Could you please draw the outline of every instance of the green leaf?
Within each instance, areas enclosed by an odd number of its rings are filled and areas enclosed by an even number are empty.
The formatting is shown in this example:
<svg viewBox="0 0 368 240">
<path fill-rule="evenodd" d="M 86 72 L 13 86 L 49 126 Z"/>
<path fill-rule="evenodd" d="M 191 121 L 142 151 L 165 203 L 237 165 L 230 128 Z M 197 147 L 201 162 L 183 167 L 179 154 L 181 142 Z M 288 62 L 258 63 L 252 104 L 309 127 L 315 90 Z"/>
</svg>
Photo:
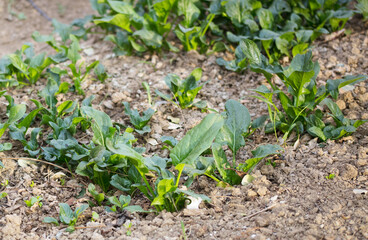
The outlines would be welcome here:
<svg viewBox="0 0 368 240">
<path fill-rule="evenodd" d="M 45 217 L 43 220 L 44 223 L 52 223 L 56 225 L 57 226 L 59 226 L 59 224 L 58 220 L 52 217 Z"/>
<path fill-rule="evenodd" d="M 210 147 L 217 134 L 224 123 L 224 119 L 218 114 L 213 113 L 206 116 L 199 124 L 189 131 L 177 145 L 170 151 L 170 156 L 174 165 L 181 163 L 185 163 L 191 165 L 193 165 L 197 158 L 206 150 Z"/>
<path fill-rule="evenodd" d="M 24 104 L 19 104 L 10 108 L 9 118 L 7 122 L 9 125 L 14 123 L 23 117 L 26 111 L 26 105 Z"/>
<path fill-rule="evenodd" d="M 59 211 L 59 217 L 61 222 L 68 225 L 71 223 L 74 217 L 74 214 L 70 207 L 67 203 L 59 203 L 60 210 Z"/>
<path fill-rule="evenodd" d="M 250 64 L 259 65 L 260 65 L 262 61 L 261 57 L 261 53 L 258 47 L 253 41 L 246 39 L 244 40 L 243 40 L 239 43 L 239 47 L 244 54 L 246 58 L 249 62 Z"/>
<path fill-rule="evenodd" d="M 70 25 L 65 24 L 58 22 L 55 18 L 54 20 L 53 18 L 52 23 L 54 27 L 54 32 L 58 33 L 60 36 L 63 42 L 66 42 L 68 40 L 72 30 L 72 26 Z"/>
<path fill-rule="evenodd" d="M 364 75 L 358 75 L 354 76 L 352 75 L 348 75 L 350 76 L 346 76 L 342 79 L 332 80 L 327 80 L 326 88 L 333 98 L 336 99 L 338 98 L 339 90 L 341 88 L 345 86 L 350 84 L 354 84 L 365 80 L 368 78 L 368 76 Z"/>
<path fill-rule="evenodd" d="M 137 212 L 143 212 L 148 213 L 146 212 L 150 212 L 152 211 L 147 211 L 143 209 L 142 208 L 141 206 L 137 205 L 131 205 L 133 206 L 128 206 L 124 208 L 124 210 L 132 213 Z"/>
<path fill-rule="evenodd" d="M 17 104 L 19 105 L 15 105 L 10 108 L 9 117 L 6 123 L 0 129 L 0 139 L 8 127 L 23 117 L 26 111 L 26 105 L 22 104 Z"/>
<path fill-rule="evenodd" d="M 145 29 L 141 29 L 143 30 L 134 31 L 133 36 L 138 36 L 147 46 L 155 48 L 160 48 L 162 45 L 162 36 L 153 31 Z"/>
<path fill-rule="evenodd" d="M 272 12 L 270 10 L 262 8 L 261 8 L 257 10 L 257 16 L 259 20 L 260 24 L 263 29 L 272 29 L 273 24 L 274 20 Z"/>
<path fill-rule="evenodd" d="M 188 190 L 176 189 L 175 192 L 182 193 L 183 193 L 189 196 L 193 197 L 197 199 L 201 199 L 208 202 L 211 202 L 211 199 L 205 195 L 201 194 L 198 194 Z"/>
<path fill-rule="evenodd" d="M 116 196 L 112 196 L 108 198 L 108 201 L 112 204 L 122 209 L 123 208 L 122 203 L 118 200 Z"/>
<path fill-rule="evenodd" d="M 177 0 L 159 0 L 154 3 L 153 7 L 156 13 L 160 20 L 161 21 L 165 24 L 167 20 L 169 15 Z"/>
<path fill-rule="evenodd" d="M 127 157 L 137 169 L 142 176 L 146 173 L 148 173 L 148 170 L 144 163 L 146 161 L 145 160 L 142 155 L 141 155 L 135 151 L 135 150 L 128 146 L 122 143 L 119 143 L 115 145 L 114 144 L 110 138 L 106 139 L 106 145 L 109 150 L 114 153 Z"/>
<path fill-rule="evenodd" d="M 131 24 L 129 15 L 125 14 L 117 14 L 113 16 L 109 16 L 95 20 L 94 21 L 95 24 L 107 23 L 118 26 L 119 27 L 131 33 L 132 31 L 130 28 L 130 24 Z"/>
<path fill-rule="evenodd" d="M 307 129 L 307 130 L 309 134 L 315 137 L 317 137 L 323 141 L 326 141 L 327 138 L 326 138 L 325 134 L 324 134 L 322 129 L 316 126 L 314 126 Z"/>
<path fill-rule="evenodd" d="M 244 146 L 245 144 L 244 138 L 242 134 L 248 131 L 251 122 L 251 118 L 248 110 L 245 106 L 234 100 L 228 100 L 225 105 L 226 113 L 227 117 L 225 123 L 220 132 L 220 139 L 226 143 L 229 147 L 233 153 L 235 159 L 236 154 L 240 147 Z"/>
<path fill-rule="evenodd" d="M 113 127 L 112 122 L 109 116 L 105 113 L 92 108 L 93 107 L 85 106 L 81 106 L 81 111 L 90 118 L 94 120 L 92 126 L 94 133 L 94 139 L 97 143 L 101 145 L 105 145 L 105 141 L 110 132 L 110 128 L 112 128 Z"/>
<path fill-rule="evenodd" d="M 19 70 L 24 74 L 26 75 L 28 74 L 27 67 L 27 66 L 18 55 L 14 54 L 9 54 L 8 57 L 13 65 L 13 66 Z"/>
<path fill-rule="evenodd" d="M 77 219 L 89 206 L 88 204 L 84 204 L 80 206 L 81 207 L 76 208 L 74 214 Z"/>
<path fill-rule="evenodd" d="M 199 0 L 178 0 L 177 10 L 178 16 L 183 15 L 184 15 L 184 21 L 181 23 L 183 24 L 185 28 L 189 28 L 193 26 L 193 24 L 198 18 L 201 12 L 195 4 Z"/>
<path fill-rule="evenodd" d="M 279 151 L 283 150 L 279 145 L 275 145 L 267 144 L 268 145 L 263 145 L 259 146 L 256 150 L 252 151 L 253 157 L 253 158 L 246 160 L 244 164 L 240 164 L 237 168 L 242 171 L 248 173 L 259 163 L 259 161 L 266 157 L 270 155 L 277 154 L 279 154 L 278 150 Z"/>
</svg>

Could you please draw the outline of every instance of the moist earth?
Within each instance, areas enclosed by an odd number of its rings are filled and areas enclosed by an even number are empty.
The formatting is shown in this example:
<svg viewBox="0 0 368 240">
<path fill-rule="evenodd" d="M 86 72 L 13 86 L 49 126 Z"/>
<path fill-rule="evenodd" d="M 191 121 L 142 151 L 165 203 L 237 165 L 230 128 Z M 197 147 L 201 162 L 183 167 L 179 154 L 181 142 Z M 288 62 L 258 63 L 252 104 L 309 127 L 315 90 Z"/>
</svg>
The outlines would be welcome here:
<svg viewBox="0 0 368 240">
<path fill-rule="evenodd" d="M 58 203 L 66 202 L 74 208 L 93 199 L 88 193 L 78 199 L 80 192 L 88 186 L 88 179 L 80 177 L 66 177 L 63 185 L 57 177 L 61 170 L 46 164 L 20 161 L 18 157 L 26 157 L 20 144 L 15 143 L 12 151 L 0 153 L 0 159 L 6 167 L 0 170 L 0 183 L 9 182 L 7 186 L 0 186 L 0 192 L 7 192 L 8 196 L 0 200 L 0 239 L 179 239 L 267 239 L 368 239 L 368 136 L 368 127 L 366 123 L 352 135 L 337 141 L 328 141 L 322 144 L 305 134 L 295 145 L 295 138 L 283 144 L 285 151 L 271 164 L 267 161 L 262 162 L 253 172 L 255 180 L 247 186 L 237 186 L 230 188 L 220 188 L 209 178 L 202 176 L 191 186 L 191 190 L 209 196 L 212 202 L 200 204 L 200 209 L 192 210 L 186 209 L 177 213 L 164 212 L 157 214 L 108 213 L 101 207 L 89 207 L 78 221 L 76 232 L 71 233 L 65 232 L 65 226 L 55 226 L 41 222 L 47 216 L 58 218 Z M 128 125 L 128 117 L 124 114 L 123 101 L 129 102 L 132 107 L 142 110 L 149 108 L 146 92 L 142 86 L 142 82 L 148 82 L 152 90 L 168 91 L 162 78 L 171 72 L 185 78 L 195 67 L 203 68 L 202 81 L 209 81 L 199 93 L 198 98 L 207 101 L 210 108 L 223 111 L 226 100 L 236 99 L 246 106 L 254 118 L 267 113 L 266 105 L 251 97 L 252 91 L 266 80 L 260 75 L 248 71 L 238 74 L 224 70 L 215 63 L 217 57 L 232 58 L 227 53 L 206 56 L 193 52 L 173 54 L 116 57 L 112 54 L 113 45 L 97 36 L 92 36 L 86 41 L 81 42 L 85 60 L 89 62 L 100 60 L 105 66 L 110 77 L 104 84 L 88 79 L 82 84 L 87 96 L 96 95 L 93 107 L 106 112 L 113 121 Z M 324 84 L 327 79 L 336 79 L 351 74 L 367 74 L 368 64 L 368 26 L 358 17 L 347 23 L 345 34 L 334 35 L 319 39 L 313 46 L 314 57 L 320 64 L 319 84 Z M 158 98 L 153 98 L 156 112 L 150 123 L 152 132 L 138 139 L 138 145 L 146 147 L 145 157 L 157 154 L 163 157 L 168 156 L 168 150 L 162 150 L 161 136 L 168 135 L 180 139 L 207 114 L 198 109 L 182 110 Z M 14 16 L 10 19 L 5 2 L 0 3 L 1 20 L 0 41 L 0 57 L 8 54 L 21 47 L 22 43 L 33 40 L 29 37 L 35 29 L 44 34 L 52 32 L 51 24 L 36 12 L 27 1 L 14 1 L 13 11 L 23 12 L 27 19 L 21 20 Z M 362 82 L 353 87 L 342 90 L 337 103 L 346 116 L 352 119 L 368 119 L 368 99 L 367 82 Z M 55 1 L 38 0 L 34 2 L 50 16 L 66 23 L 93 12 L 87 0 Z M 250 157 L 250 151 L 262 144 L 281 142 L 281 136 L 266 135 L 262 132 L 257 132 L 248 139 L 246 146 L 239 151 L 238 161 L 242 162 Z M 17 103 L 25 103 L 29 109 L 33 109 L 30 99 L 38 97 L 37 92 L 45 86 L 46 80 L 42 78 L 36 85 L 7 90 Z M 43 206 L 28 208 L 24 202 L 33 196 L 43 196 Z M 148 209 L 150 204 L 138 193 L 133 198 L 133 203 Z M 59 101 L 82 98 L 71 93 L 58 95 Z M 91 222 L 92 211 L 98 212 L 100 218 L 96 222 Z M 0 112 L 5 113 L 6 101 L 0 98 Z M 5 114 L 0 114 L 0 121 L 4 122 Z M 331 174 L 336 176 L 332 179 L 325 178 Z M 172 122 L 177 117 L 180 123 Z M 9 140 L 4 135 L 2 141 Z M 40 50 L 46 47 L 37 45 Z M 88 134 L 81 138 L 92 137 Z M 286 64 L 290 59 L 284 58 Z"/>
</svg>

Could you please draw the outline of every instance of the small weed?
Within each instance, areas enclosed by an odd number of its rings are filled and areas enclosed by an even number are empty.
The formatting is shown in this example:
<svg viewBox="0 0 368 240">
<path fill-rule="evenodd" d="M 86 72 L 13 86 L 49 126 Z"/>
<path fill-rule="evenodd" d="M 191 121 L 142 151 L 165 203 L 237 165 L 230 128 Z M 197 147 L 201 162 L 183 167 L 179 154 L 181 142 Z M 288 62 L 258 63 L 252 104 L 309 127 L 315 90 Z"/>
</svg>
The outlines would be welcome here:
<svg viewBox="0 0 368 240">
<path fill-rule="evenodd" d="M 60 210 L 59 211 L 59 218 L 61 222 L 69 226 L 66 230 L 68 232 L 73 232 L 75 229 L 75 225 L 79 217 L 88 207 L 87 203 L 80 206 L 81 207 L 76 208 L 74 212 L 71 210 L 70 206 L 66 203 L 59 203 Z M 59 224 L 58 220 L 52 217 L 45 217 L 43 221 L 43 222 L 47 223 L 51 223 L 54 224 L 58 226 Z"/>
<path fill-rule="evenodd" d="M 93 211 L 92 212 L 92 216 L 91 221 L 94 222 L 98 221 L 99 219 L 99 214 Z"/>
<path fill-rule="evenodd" d="M 182 234 L 182 238 L 183 240 L 187 240 L 187 238 L 185 226 L 183 221 L 181 221 Z"/>
<path fill-rule="evenodd" d="M 25 200 L 26 205 L 31 208 L 33 205 L 37 203 L 40 208 L 41 208 L 43 204 L 42 204 L 41 200 L 42 202 L 43 198 L 39 196 L 35 197 L 31 197 L 31 199 L 29 200 Z"/>
<path fill-rule="evenodd" d="M 0 200 L 5 197 L 9 195 L 5 192 L 2 192 L 0 195 Z"/>
<path fill-rule="evenodd" d="M 329 174 L 329 175 L 325 177 L 325 178 L 329 180 L 333 180 L 335 178 L 335 174 Z"/>
<path fill-rule="evenodd" d="M 131 230 L 132 224 L 132 222 L 129 222 L 129 224 L 124 224 L 124 227 L 127 229 L 126 234 L 127 236 L 131 236 L 132 232 Z"/>
</svg>

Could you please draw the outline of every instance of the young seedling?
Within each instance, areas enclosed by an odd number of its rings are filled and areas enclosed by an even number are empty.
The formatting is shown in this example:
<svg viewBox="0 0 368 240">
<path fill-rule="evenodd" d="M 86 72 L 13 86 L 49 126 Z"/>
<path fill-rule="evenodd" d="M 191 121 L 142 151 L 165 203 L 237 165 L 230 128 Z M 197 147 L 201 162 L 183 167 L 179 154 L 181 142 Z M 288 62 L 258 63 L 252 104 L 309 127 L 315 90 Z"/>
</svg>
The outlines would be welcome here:
<svg viewBox="0 0 368 240">
<path fill-rule="evenodd" d="M 43 204 L 42 204 L 41 200 L 42 202 L 43 198 L 39 196 L 35 197 L 31 197 L 31 199 L 29 200 L 25 200 L 26 205 L 31 208 L 33 205 L 37 203 L 40 208 L 41 208 Z"/>
<path fill-rule="evenodd" d="M 115 212 L 118 210 L 122 211 L 125 210 L 131 212 L 148 212 L 144 210 L 139 206 L 137 205 L 133 205 L 129 206 L 129 205 L 131 201 L 131 197 L 129 196 L 121 195 L 119 198 L 119 200 L 116 196 L 112 196 L 108 198 L 109 203 L 112 204 L 112 207 L 105 206 L 106 211 L 111 212 Z"/>
<path fill-rule="evenodd" d="M 147 124 L 152 117 L 155 112 L 154 110 L 150 108 L 147 110 L 143 112 L 142 117 L 136 109 L 132 110 L 128 102 L 123 102 L 123 104 L 125 108 L 125 113 L 129 116 L 130 120 L 134 127 L 136 131 L 140 134 L 142 134 L 150 132 L 151 130 L 149 126 Z"/>
<path fill-rule="evenodd" d="M 87 203 L 80 206 L 81 207 L 76 208 L 74 212 L 71 210 L 70 206 L 66 203 L 59 203 L 60 210 L 59 211 L 59 218 L 61 223 L 68 225 L 68 228 L 65 230 L 72 233 L 75 229 L 75 225 L 79 217 L 88 207 Z M 58 220 L 52 217 L 45 217 L 43 221 L 43 222 L 48 223 L 52 223 L 58 226 L 59 224 Z"/>
<path fill-rule="evenodd" d="M 0 201 L 3 197 L 4 198 L 9 195 L 5 192 L 2 192 L 0 195 Z"/>
<path fill-rule="evenodd" d="M 173 104 L 177 104 L 182 108 L 189 108 L 194 106 L 197 107 L 202 108 L 206 107 L 206 103 L 203 101 L 201 101 L 194 103 L 194 101 L 198 93 L 203 87 L 207 82 L 200 84 L 199 83 L 202 76 L 202 68 L 197 68 L 192 71 L 189 77 L 183 80 L 178 76 L 174 74 L 170 74 L 166 76 L 164 80 L 166 84 L 169 88 L 173 95 L 173 97 L 162 93 L 158 90 L 155 91 L 157 95 L 163 98 L 168 101 L 175 103 Z"/>
<path fill-rule="evenodd" d="M 327 80 L 326 84 L 318 88 L 316 79 L 320 69 L 318 62 L 312 62 L 312 52 L 296 55 L 291 62 L 290 66 L 284 67 L 277 63 L 271 64 L 268 61 L 261 53 L 256 44 L 250 40 L 242 40 L 242 51 L 244 55 L 244 61 L 250 62 L 250 68 L 254 71 L 263 74 L 267 80 L 271 88 L 263 85 L 253 90 L 260 95 L 254 96 L 267 104 L 270 122 L 266 127 L 265 131 L 268 133 L 279 130 L 285 133 L 284 138 L 285 141 L 292 131 L 296 131 L 298 136 L 306 131 L 311 135 L 318 138 L 323 141 L 330 139 L 337 139 L 352 134 L 361 125 L 367 121 L 359 120 L 355 121 L 344 118 L 343 114 L 337 105 L 328 97 L 330 96 L 334 99 L 338 98 L 339 89 L 349 84 L 353 84 L 367 79 L 367 76 L 362 75 L 354 76 L 347 76 L 343 79 L 331 80 Z M 324 120 L 325 114 L 316 107 L 325 105 L 329 108 L 335 124 L 325 123 Z M 273 75 L 279 77 L 288 92 L 284 92 L 272 79 Z M 273 98 L 277 98 L 282 108 L 280 110 Z"/>
<path fill-rule="evenodd" d="M 335 174 L 330 174 L 324 178 L 327 178 L 325 179 L 331 180 L 335 178 Z"/>
<path fill-rule="evenodd" d="M 99 219 L 99 214 L 94 211 L 92 211 L 92 216 L 91 221 L 94 222 L 98 221 Z"/>
<path fill-rule="evenodd" d="M 99 206 L 100 206 L 102 202 L 103 202 L 105 197 L 103 193 L 98 193 L 96 190 L 96 188 L 94 184 L 90 183 L 88 186 L 88 191 L 93 197 L 96 201 Z"/>
<path fill-rule="evenodd" d="M 126 234 L 127 236 L 131 236 L 132 232 L 131 228 L 132 226 L 132 222 L 129 222 L 129 224 L 124 224 L 124 226 L 126 229 Z"/>
</svg>

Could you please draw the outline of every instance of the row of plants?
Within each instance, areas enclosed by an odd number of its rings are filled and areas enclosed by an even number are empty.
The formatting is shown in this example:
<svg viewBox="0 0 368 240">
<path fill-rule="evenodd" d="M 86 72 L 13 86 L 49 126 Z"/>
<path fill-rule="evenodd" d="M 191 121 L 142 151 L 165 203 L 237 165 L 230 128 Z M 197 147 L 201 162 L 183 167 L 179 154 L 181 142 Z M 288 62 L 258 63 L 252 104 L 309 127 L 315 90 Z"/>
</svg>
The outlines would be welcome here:
<svg viewBox="0 0 368 240">
<path fill-rule="evenodd" d="M 173 51 L 179 51 L 180 46 L 172 44 L 173 39 L 180 41 L 182 47 L 187 51 L 196 50 L 202 53 L 208 53 L 225 50 L 245 39 L 257 41 L 268 56 L 271 62 L 278 59 L 284 55 L 289 55 L 291 51 L 295 55 L 306 50 L 311 42 L 323 34 L 327 34 L 342 29 L 347 21 L 355 13 L 346 6 L 352 1 L 337 0 L 332 1 L 272 0 L 263 1 L 249 0 L 226 0 L 203 1 L 193 0 L 125 1 L 107 0 L 99 1 L 91 1 L 93 7 L 101 15 L 94 18 L 93 22 L 112 34 L 107 37 L 117 45 L 116 52 L 120 54 L 131 54 L 135 52 L 141 53 L 146 51 L 159 52 L 163 49 Z M 358 9 L 365 9 L 359 4 Z"/>
<path fill-rule="evenodd" d="M 80 103 L 69 100 L 58 104 L 56 96 L 67 91 L 58 74 L 49 70 L 47 86 L 39 93 L 43 101 L 31 100 L 37 107 L 27 114 L 26 105 L 16 104 L 10 95 L 6 95 L 6 91 L 0 92 L 0 96 L 4 96 L 9 103 L 7 108 L 8 120 L 0 125 L 0 138 L 8 128 L 11 140 L 19 141 L 30 156 L 65 165 L 72 171 L 89 178 L 106 192 L 112 187 L 132 195 L 138 188 L 158 211 L 176 211 L 184 207 L 187 196 L 199 197 L 208 200 L 205 196 L 195 194 L 180 187 L 180 183 L 188 188 L 197 175 L 205 175 L 215 180 L 221 186 L 240 184 L 245 176 L 265 157 L 279 153 L 283 149 L 277 145 L 262 145 L 252 152 L 253 157 L 240 164 L 236 156 L 241 147 L 245 146 L 245 138 L 252 134 L 255 130 L 264 126 L 266 132 L 283 131 L 285 140 L 293 129 L 299 135 L 305 131 L 323 141 L 330 139 L 337 139 L 353 133 L 365 120 L 353 121 L 345 118 L 336 104 L 327 96 L 338 97 L 338 88 L 367 79 L 366 76 L 350 76 L 337 80 L 328 80 L 327 84 L 317 89 L 315 80 L 319 70 L 318 63 L 311 61 L 311 52 L 296 56 L 288 67 L 268 63 L 266 57 L 262 56 L 256 44 L 249 40 L 245 40 L 243 49 L 253 71 L 264 73 L 270 87 L 262 86 L 254 90 L 260 95 L 256 97 L 268 104 L 269 116 L 262 116 L 252 122 L 247 108 L 235 100 L 228 100 L 225 105 L 225 112 L 208 114 L 201 123 L 192 129 L 178 142 L 173 137 L 163 137 L 162 141 L 170 151 L 170 158 L 163 158 L 156 155 L 151 157 L 142 157 L 145 149 L 134 145 L 137 140 L 133 133 L 134 129 L 128 127 L 123 130 L 121 125 L 113 123 L 108 115 L 91 107 L 93 95 L 85 99 Z M 147 110 L 142 116 L 135 110 L 130 109 L 129 104 L 124 102 L 126 111 L 138 133 L 143 134 L 150 131 L 147 127 L 147 123 L 154 113 L 152 109 Z M 186 107 L 192 103 L 198 92 L 196 84 L 187 84 L 193 87 L 194 93 L 177 99 L 179 106 Z M 88 129 L 93 130 L 93 138 L 89 144 L 81 144 L 75 136 Z M 326 104 L 335 123 L 325 122 L 325 113 L 316 108 L 322 104 Z M 287 93 L 273 83 L 272 77 L 275 73 L 287 87 Z M 197 81 L 198 68 L 184 82 Z M 0 150 L 7 150 L 11 148 L 11 143 L 1 143 Z M 232 152 L 232 160 L 229 161 L 225 152 L 226 148 Z M 174 94 L 181 89 L 168 84 Z M 181 177 L 182 173 L 189 177 L 184 183 Z M 49 128 L 53 129 L 48 136 L 43 135 Z M 172 79 L 174 75 L 169 75 L 166 79 Z M 282 105 L 282 110 L 278 109 L 276 105 Z M 151 184 L 148 178 L 156 180 Z M 27 130 L 32 126 L 32 132 Z M 265 125 L 268 118 L 270 122 Z M 279 100 L 279 104 L 274 103 Z"/>
<path fill-rule="evenodd" d="M 99 33 L 101 29 L 105 31 L 106 39 L 116 43 L 115 53 L 119 55 L 130 55 L 134 53 L 170 51 L 193 50 L 208 54 L 219 51 L 235 51 L 235 60 L 229 63 L 220 58 L 217 63 L 233 71 L 240 71 L 247 67 L 239 50 L 243 40 L 248 39 L 255 41 L 260 48 L 267 56 L 271 64 L 283 56 L 293 56 L 306 53 L 309 48 L 309 44 L 323 34 L 327 34 L 342 29 L 347 21 L 357 12 L 361 13 L 366 19 L 368 1 L 362 0 L 356 5 L 357 10 L 348 9 L 347 5 L 352 1 L 340 0 L 329 1 L 275 0 L 261 1 L 249 0 L 245 1 L 231 0 L 200 1 L 196 0 L 160 0 L 156 1 L 146 0 L 138 1 L 90 0 L 92 7 L 98 12 L 100 16 L 87 16 L 83 18 L 74 20 L 70 25 L 53 20 L 54 32 L 60 36 L 61 43 L 57 42 L 53 36 L 44 36 L 36 32 L 32 35 L 35 42 L 45 42 L 55 50 L 56 54 L 48 56 L 44 53 L 35 56 L 32 44 L 28 43 L 14 53 L 0 59 L 0 88 L 22 84 L 34 84 L 44 75 L 44 70 L 53 65 L 68 61 L 67 69 L 58 70 L 64 74 L 68 74 L 74 82 L 74 87 L 78 94 L 84 94 L 79 85 L 88 75 L 91 70 L 95 71 L 97 79 L 104 81 L 107 77 L 102 64 L 97 61 L 85 66 L 79 53 L 79 39 L 86 39 L 89 34 Z"/>
<path fill-rule="evenodd" d="M 295 131 L 297 138 L 302 134 L 307 133 L 323 141 L 340 138 L 351 134 L 367 120 L 350 120 L 344 117 L 341 111 L 331 98 L 337 99 L 340 87 L 366 80 L 367 76 L 347 76 L 342 79 L 328 80 L 324 86 L 317 87 L 318 62 L 313 62 L 311 52 L 307 50 L 309 42 L 323 33 L 338 30 L 354 12 L 344 8 L 349 1 L 196 1 L 192 0 L 132 1 L 92 1 L 92 5 L 104 16 L 84 18 L 67 25 L 52 21 L 62 41 L 56 41 L 53 36 L 43 36 L 36 32 L 32 37 L 38 42 L 47 43 L 56 51 L 56 55 L 35 54 L 31 44 L 25 44 L 22 49 L 0 60 L 0 87 L 5 88 L 36 83 L 41 78 L 48 79 L 45 88 L 39 92 L 40 99 L 31 99 L 35 106 L 32 111 L 27 111 L 26 104 L 15 104 L 14 100 L 5 90 L 0 92 L 0 97 L 7 99 L 6 121 L 0 124 L 0 139 L 6 132 L 12 141 L 18 141 L 29 156 L 65 166 L 71 171 L 90 180 L 101 187 L 103 193 L 98 192 L 94 185 L 89 185 L 88 190 L 98 205 L 105 205 L 108 211 L 126 210 L 131 211 L 180 211 L 194 198 L 210 201 L 208 197 L 188 190 L 198 175 L 205 175 L 223 187 L 249 183 L 252 171 L 263 159 L 282 153 L 282 147 L 278 145 L 261 145 L 252 152 L 252 157 L 244 161 L 239 159 L 238 154 L 245 145 L 248 137 L 258 129 L 271 133 L 283 132 L 285 140 Z M 232 61 L 218 60 L 219 64 L 233 71 L 241 71 L 247 68 L 264 75 L 268 84 L 254 89 L 255 97 L 263 101 L 267 106 L 269 114 L 252 120 L 248 109 L 237 101 L 229 99 L 225 104 L 225 112 L 218 112 L 206 108 L 206 101 L 195 101 L 197 95 L 207 82 L 201 83 L 202 70 L 198 67 L 185 79 L 170 73 L 164 80 L 171 94 L 156 90 L 156 95 L 182 108 L 200 108 L 204 111 L 213 111 L 179 141 L 171 136 L 163 136 L 160 141 L 169 151 L 169 156 L 145 156 L 145 148 L 138 145 L 137 135 L 150 133 L 149 121 L 156 112 L 150 108 L 141 114 L 126 102 L 122 103 L 131 123 L 130 127 L 113 122 L 107 114 L 92 107 L 94 96 L 87 96 L 82 102 L 69 100 L 62 102 L 57 102 L 57 95 L 71 91 L 80 94 L 84 94 L 81 84 L 93 69 L 97 80 L 103 82 L 108 77 L 102 64 L 97 61 L 85 65 L 81 59 L 79 41 L 87 36 L 95 27 L 85 27 L 91 20 L 111 34 L 107 38 L 117 43 L 119 53 L 126 54 L 164 49 L 178 51 L 170 41 L 174 33 L 186 50 L 198 50 L 203 53 L 216 50 L 231 49 L 230 42 L 239 44 L 235 51 L 236 59 Z M 69 205 L 60 203 L 60 222 L 69 225 L 69 230 L 73 232 L 78 217 L 89 205 L 84 205 L 73 212 Z M 152 210 L 130 205 L 132 196 L 143 195 L 150 202 Z M 295 56 L 288 67 L 280 65 L 277 59 L 291 51 Z M 30 206 L 41 203 L 43 197 L 33 197 L 25 203 Z M 10 150 L 13 144 L 1 142 L 0 151 Z M 108 191 L 119 190 L 124 193 L 118 198 Z M 44 221 L 59 224 L 59 220 L 49 217 Z M 79 136 L 87 137 L 89 143 L 81 143 Z M 280 86 L 273 81 L 277 76 L 284 85 Z M 151 95 L 148 85 L 144 85 L 152 102 Z M 63 62 L 68 62 L 67 68 L 59 68 Z M 89 138 L 86 131 L 93 132 L 93 137 Z M 105 199 L 104 193 L 111 195 Z M 266 55 L 262 55 L 260 46 Z"/>
</svg>

